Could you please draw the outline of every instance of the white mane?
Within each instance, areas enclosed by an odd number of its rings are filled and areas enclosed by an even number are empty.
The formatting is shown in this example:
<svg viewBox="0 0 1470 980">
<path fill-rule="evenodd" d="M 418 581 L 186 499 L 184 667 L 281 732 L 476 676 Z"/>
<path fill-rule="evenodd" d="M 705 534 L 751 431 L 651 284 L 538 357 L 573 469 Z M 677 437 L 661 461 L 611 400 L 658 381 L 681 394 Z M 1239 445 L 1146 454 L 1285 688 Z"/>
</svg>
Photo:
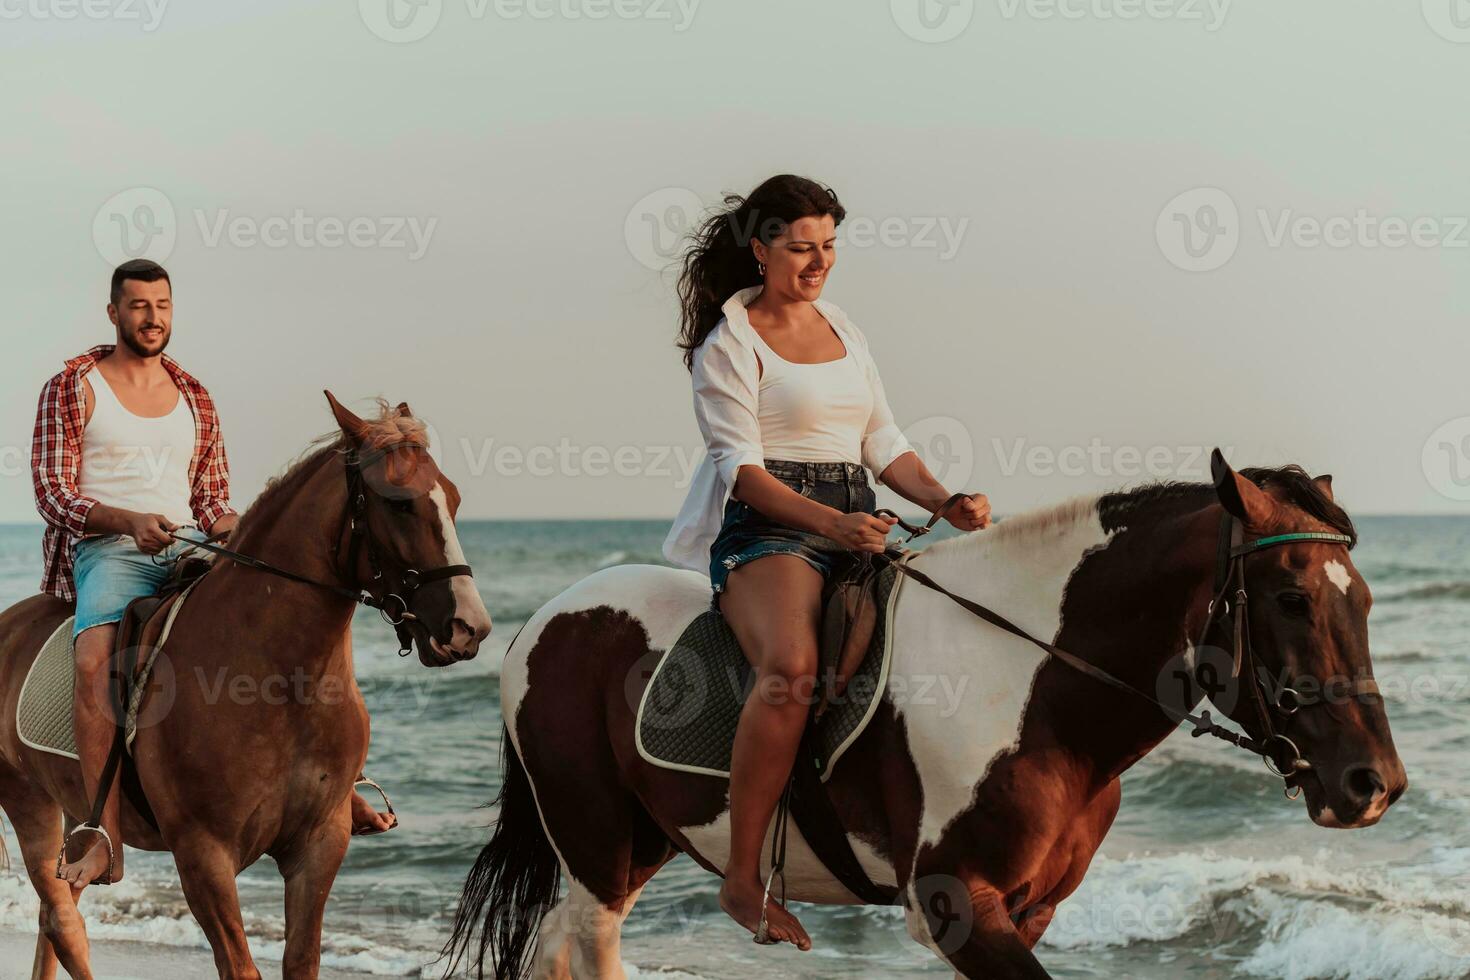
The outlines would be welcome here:
<svg viewBox="0 0 1470 980">
<path fill-rule="evenodd" d="M 1096 521 L 1099 496 L 1082 495 L 1052 506 L 1025 512 L 994 523 L 990 529 L 978 534 L 965 534 L 937 542 L 925 549 L 925 554 L 957 559 L 969 551 L 996 548 L 1014 549 L 1037 545 L 1061 537 L 1081 523 Z"/>
</svg>

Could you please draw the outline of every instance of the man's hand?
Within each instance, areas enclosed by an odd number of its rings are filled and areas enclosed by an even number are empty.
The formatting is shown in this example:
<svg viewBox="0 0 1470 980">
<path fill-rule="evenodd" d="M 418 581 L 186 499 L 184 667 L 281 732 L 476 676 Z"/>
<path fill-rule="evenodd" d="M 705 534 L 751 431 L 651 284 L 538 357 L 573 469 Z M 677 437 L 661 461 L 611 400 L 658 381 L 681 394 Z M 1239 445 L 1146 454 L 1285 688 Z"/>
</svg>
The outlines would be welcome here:
<svg viewBox="0 0 1470 980">
<path fill-rule="evenodd" d="M 982 530 L 991 524 L 991 505 L 986 495 L 977 493 L 968 495 L 955 501 L 945 515 L 948 522 L 961 531 Z"/>
<path fill-rule="evenodd" d="M 129 520 L 127 533 L 133 538 L 139 550 L 148 555 L 158 554 L 174 542 L 169 534 L 179 527 L 160 514 L 134 514 Z"/>
</svg>

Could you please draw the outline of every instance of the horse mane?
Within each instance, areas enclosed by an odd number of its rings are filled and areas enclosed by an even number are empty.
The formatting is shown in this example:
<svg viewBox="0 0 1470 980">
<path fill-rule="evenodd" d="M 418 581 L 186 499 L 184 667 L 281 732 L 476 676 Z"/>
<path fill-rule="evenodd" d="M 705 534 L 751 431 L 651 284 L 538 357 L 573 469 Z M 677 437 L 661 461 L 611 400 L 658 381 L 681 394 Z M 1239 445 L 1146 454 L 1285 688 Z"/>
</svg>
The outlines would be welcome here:
<svg viewBox="0 0 1470 980">
<path fill-rule="evenodd" d="M 261 492 L 240 517 L 241 526 L 253 515 L 268 508 L 272 502 L 295 491 L 331 453 L 345 454 L 356 447 L 349 445 L 346 435 L 339 429 L 314 438 L 302 453 L 288 464 L 280 474 L 267 480 Z M 383 398 L 377 397 L 378 417 L 366 420 L 368 428 L 360 449 L 373 450 L 396 444 L 405 444 L 429 448 L 427 424 L 412 415 L 403 415 Z"/>
<path fill-rule="evenodd" d="M 1142 517 L 1196 510 L 1218 500 L 1213 484 L 1172 481 L 1163 481 L 1093 496 L 1083 496 L 1009 517 L 997 523 L 981 537 L 972 540 L 998 543 L 1015 539 L 1029 540 L 1072 527 L 1083 521 L 1098 520 L 1110 533 L 1139 521 Z M 1328 496 L 1300 466 L 1293 464 L 1275 468 L 1249 467 L 1237 472 L 1264 490 L 1276 490 L 1288 502 L 1339 533 L 1348 535 L 1356 545 L 1357 531 L 1346 511 Z M 928 551 L 947 551 L 973 539 L 969 534 L 935 543 Z"/>
</svg>

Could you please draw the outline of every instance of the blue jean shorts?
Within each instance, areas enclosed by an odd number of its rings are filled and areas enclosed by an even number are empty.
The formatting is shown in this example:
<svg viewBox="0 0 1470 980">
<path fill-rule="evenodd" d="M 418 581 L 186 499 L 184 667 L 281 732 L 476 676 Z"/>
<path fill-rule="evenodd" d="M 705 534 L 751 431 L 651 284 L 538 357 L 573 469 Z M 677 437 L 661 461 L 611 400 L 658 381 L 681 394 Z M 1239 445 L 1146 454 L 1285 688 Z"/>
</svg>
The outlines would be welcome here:
<svg viewBox="0 0 1470 980">
<path fill-rule="evenodd" d="M 84 538 L 77 542 L 74 549 L 74 577 L 77 597 L 74 636 L 90 628 L 119 622 L 128 604 L 135 598 L 155 594 L 169 577 L 174 562 L 189 546 L 177 541 L 157 555 L 150 556 L 140 551 L 130 535 L 109 534 Z M 183 527 L 175 533 L 193 540 L 204 540 L 207 535 L 193 527 Z"/>
<path fill-rule="evenodd" d="M 853 552 L 825 536 L 787 526 L 774 521 L 747 504 L 732 497 L 727 501 L 721 528 L 711 547 L 710 577 L 716 603 L 731 570 L 750 561 L 773 554 L 791 554 L 802 558 L 825 577 L 829 576 L 837 565 L 851 556 Z M 803 462 L 765 460 L 764 468 L 783 484 L 807 497 L 846 513 L 872 513 L 876 506 L 876 497 L 862 465 L 843 462 Z"/>
</svg>

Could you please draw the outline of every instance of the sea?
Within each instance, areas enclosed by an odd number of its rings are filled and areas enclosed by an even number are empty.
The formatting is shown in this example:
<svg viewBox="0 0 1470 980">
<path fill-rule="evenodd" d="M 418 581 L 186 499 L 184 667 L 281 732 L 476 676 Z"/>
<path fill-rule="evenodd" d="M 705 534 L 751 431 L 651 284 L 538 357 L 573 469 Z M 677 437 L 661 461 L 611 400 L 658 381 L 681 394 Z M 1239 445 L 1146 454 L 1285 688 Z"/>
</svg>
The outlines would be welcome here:
<svg viewBox="0 0 1470 980">
<path fill-rule="evenodd" d="M 1370 621 L 1373 658 L 1411 785 L 1378 827 L 1353 831 L 1318 829 L 1253 757 L 1179 731 L 1125 776 L 1121 811 L 1080 889 L 1062 905 L 1036 953 L 1054 977 L 1222 978 L 1251 977 L 1421 980 L 1470 976 L 1470 517 L 1362 517 L 1354 560 L 1376 595 Z M 368 610 L 355 623 L 356 668 L 374 727 L 367 771 L 391 793 L 402 824 L 389 835 L 353 841 L 326 910 L 325 963 L 384 976 L 441 977 L 438 956 L 464 875 L 489 834 L 500 777 L 499 661 L 518 627 L 543 603 L 590 572 L 620 563 L 658 563 L 666 521 L 469 521 L 460 536 L 496 626 L 476 661 L 439 670 L 396 656 L 392 633 Z M 812 952 L 757 947 L 716 906 L 717 880 L 682 856 L 653 879 L 625 926 L 623 956 L 630 977 L 713 978 L 945 977 L 953 974 L 910 940 L 897 909 L 795 907 L 815 939 Z M 127 879 L 117 887 L 89 889 L 84 907 L 93 937 L 205 947 L 181 895 L 170 855 L 129 852 Z M 240 875 L 239 888 L 253 949 L 261 960 L 279 957 L 283 947 L 282 886 L 268 858 Z M 35 592 L 40 566 L 39 526 L 0 526 L 0 600 L 7 605 Z M 29 885 L 13 871 L 0 878 L 0 929 L 32 930 L 36 903 Z"/>
</svg>

